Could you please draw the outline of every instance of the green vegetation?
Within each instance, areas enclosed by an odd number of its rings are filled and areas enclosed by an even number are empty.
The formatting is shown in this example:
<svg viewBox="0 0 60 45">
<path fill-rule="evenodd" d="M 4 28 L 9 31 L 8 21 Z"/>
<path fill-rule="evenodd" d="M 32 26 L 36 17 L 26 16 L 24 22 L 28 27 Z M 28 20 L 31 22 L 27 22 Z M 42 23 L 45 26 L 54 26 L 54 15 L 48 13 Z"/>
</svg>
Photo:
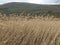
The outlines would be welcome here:
<svg viewBox="0 0 60 45">
<path fill-rule="evenodd" d="M 47 14 L 52 15 L 56 17 L 60 17 L 60 5 L 42 5 L 36 4 L 24 3 L 12 2 L 13 3 L 8 3 L 1 5 L 0 6 L 0 12 L 3 14 L 8 14 L 6 15 L 13 14 L 20 15 L 22 12 L 25 17 L 28 13 L 29 14 L 32 16 L 36 16 L 34 15 L 40 16 L 42 15 L 45 16 L 49 15 Z"/>
</svg>

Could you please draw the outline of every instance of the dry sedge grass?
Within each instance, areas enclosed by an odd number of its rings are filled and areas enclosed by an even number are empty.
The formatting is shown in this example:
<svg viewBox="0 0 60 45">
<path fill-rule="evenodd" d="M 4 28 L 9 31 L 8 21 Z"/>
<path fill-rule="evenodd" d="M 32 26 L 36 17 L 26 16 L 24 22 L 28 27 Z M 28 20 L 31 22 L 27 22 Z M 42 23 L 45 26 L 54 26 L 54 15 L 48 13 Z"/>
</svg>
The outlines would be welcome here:
<svg viewBox="0 0 60 45">
<path fill-rule="evenodd" d="M 60 45 L 60 21 L 57 21 L 57 19 L 54 19 L 46 17 L 45 18 L 41 17 L 40 18 L 38 17 L 32 18 L 34 19 L 29 19 L 28 17 L 24 18 L 18 17 L 8 17 L 4 16 L 6 17 L 1 17 L 0 20 L 0 45 Z"/>
</svg>

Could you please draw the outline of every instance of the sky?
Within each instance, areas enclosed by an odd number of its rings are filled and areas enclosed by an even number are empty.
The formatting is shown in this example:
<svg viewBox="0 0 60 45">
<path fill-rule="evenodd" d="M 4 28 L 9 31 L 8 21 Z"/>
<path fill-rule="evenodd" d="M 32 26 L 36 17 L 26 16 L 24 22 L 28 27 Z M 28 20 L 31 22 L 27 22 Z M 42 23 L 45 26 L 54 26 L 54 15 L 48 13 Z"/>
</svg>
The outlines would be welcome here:
<svg viewBox="0 0 60 45">
<path fill-rule="evenodd" d="M 0 0 L 0 4 L 2 4 L 10 2 L 26 2 L 31 3 L 42 4 L 60 4 L 60 0 Z"/>
</svg>

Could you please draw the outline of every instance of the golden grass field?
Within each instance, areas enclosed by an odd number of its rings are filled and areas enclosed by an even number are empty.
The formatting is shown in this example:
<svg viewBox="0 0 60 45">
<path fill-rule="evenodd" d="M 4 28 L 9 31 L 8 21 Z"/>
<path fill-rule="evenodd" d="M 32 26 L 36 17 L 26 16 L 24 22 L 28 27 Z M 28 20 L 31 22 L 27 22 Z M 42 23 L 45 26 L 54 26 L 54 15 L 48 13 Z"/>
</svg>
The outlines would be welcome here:
<svg viewBox="0 0 60 45">
<path fill-rule="evenodd" d="M 30 19 L 28 18 L 30 17 L 27 17 L 23 18 L 19 16 L 15 17 L 15 16 L 8 17 L 4 16 L 0 16 L 0 45 L 60 45 L 60 20 L 55 18 L 47 17 L 42 18 L 44 17 L 37 17 Z"/>
</svg>

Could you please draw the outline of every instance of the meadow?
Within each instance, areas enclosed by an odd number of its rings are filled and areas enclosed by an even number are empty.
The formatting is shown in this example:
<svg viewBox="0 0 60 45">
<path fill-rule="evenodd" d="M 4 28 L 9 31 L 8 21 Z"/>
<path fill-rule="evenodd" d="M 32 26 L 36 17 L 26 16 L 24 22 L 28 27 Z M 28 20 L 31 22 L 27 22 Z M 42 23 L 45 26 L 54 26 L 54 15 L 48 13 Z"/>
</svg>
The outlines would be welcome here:
<svg viewBox="0 0 60 45">
<path fill-rule="evenodd" d="M 46 17 L 40 16 L 42 17 L 38 16 L 34 17 L 26 16 L 27 17 L 21 16 L 12 16 L 6 17 L 8 16 L 2 16 L 0 13 L 0 45 L 60 45 L 60 19 L 56 18 L 55 19 L 52 15 L 51 17 L 47 16 Z"/>
</svg>

